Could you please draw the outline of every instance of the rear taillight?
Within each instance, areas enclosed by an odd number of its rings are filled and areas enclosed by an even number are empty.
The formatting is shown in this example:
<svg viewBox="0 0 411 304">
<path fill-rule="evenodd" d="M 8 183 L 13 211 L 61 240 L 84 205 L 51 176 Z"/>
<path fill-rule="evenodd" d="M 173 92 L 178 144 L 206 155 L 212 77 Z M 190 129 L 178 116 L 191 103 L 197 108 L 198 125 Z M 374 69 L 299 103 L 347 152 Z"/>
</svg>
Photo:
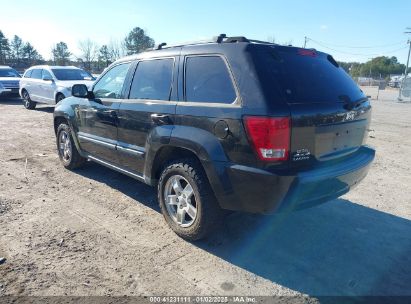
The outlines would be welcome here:
<svg viewBox="0 0 411 304">
<path fill-rule="evenodd" d="M 248 136 L 259 158 L 265 161 L 283 161 L 288 160 L 290 148 L 290 119 L 287 117 L 281 117 L 277 118 L 256 116 L 245 116 L 244 121 Z"/>
</svg>

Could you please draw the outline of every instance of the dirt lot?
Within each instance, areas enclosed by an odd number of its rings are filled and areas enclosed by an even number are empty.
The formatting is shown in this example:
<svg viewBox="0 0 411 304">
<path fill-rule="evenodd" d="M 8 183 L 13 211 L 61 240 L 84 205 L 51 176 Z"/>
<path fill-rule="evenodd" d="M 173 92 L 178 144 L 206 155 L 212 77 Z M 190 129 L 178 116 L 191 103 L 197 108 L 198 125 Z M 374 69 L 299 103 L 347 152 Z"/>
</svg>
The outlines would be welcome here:
<svg viewBox="0 0 411 304">
<path fill-rule="evenodd" d="M 411 105 L 385 101 L 375 101 L 369 144 L 377 148 L 377 156 L 368 177 L 355 190 L 341 198 L 311 209 L 288 214 L 260 216 L 235 213 L 229 216 L 225 224 L 219 232 L 202 242 L 190 243 L 182 240 L 169 230 L 160 214 L 154 190 L 132 179 L 90 162 L 85 168 L 75 172 L 64 170 L 60 164 L 55 149 L 55 140 L 52 124 L 52 108 L 42 106 L 33 111 L 25 110 L 19 100 L 0 100 L 0 256 L 7 259 L 0 267 L 0 295 L 263 295 L 411 295 Z"/>
</svg>

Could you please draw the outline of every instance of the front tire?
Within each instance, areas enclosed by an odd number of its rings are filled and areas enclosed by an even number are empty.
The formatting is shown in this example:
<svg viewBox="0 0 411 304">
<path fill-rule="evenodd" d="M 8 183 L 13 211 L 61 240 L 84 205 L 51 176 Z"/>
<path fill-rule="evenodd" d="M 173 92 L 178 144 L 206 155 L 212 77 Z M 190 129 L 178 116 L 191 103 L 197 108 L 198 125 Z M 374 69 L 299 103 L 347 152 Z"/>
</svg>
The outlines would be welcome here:
<svg viewBox="0 0 411 304">
<path fill-rule="evenodd" d="M 57 144 L 58 154 L 61 161 L 64 167 L 71 170 L 79 168 L 85 164 L 87 158 L 83 158 L 78 151 L 72 137 L 70 127 L 65 123 L 63 123 L 58 126 L 57 133 Z"/>
<path fill-rule="evenodd" d="M 31 110 L 35 109 L 36 105 L 36 102 L 32 101 L 30 97 L 28 92 L 25 90 L 23 90 L 22 93 L 23 103 L 25 108 L 29 110 Z"/>
<path fill-rule="evenodd" d="M 158 185 L 158 197 L 161 210 L 166 221 L 173 231 L 181 237 L 187 240 L 194 241 L 203 238 L 207 235 L 220 224 L 223 213 L 219 206 L 202 167 L 198 162 L 193 159 L 182 159 L 171 163 L 163 170 Z"/>
</svg>

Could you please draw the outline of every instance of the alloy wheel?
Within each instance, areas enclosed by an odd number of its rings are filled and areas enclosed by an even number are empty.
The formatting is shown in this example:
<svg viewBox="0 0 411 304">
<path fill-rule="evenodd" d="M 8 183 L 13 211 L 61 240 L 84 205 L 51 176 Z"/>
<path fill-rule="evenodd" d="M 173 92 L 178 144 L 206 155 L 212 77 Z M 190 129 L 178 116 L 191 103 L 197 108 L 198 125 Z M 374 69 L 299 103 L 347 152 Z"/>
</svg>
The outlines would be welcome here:
<svg viewBox="0 0 411 304">
<path fill-rule="evenodd" d="M 64 130 L 60 132 L 59 141 L 59 146 L 60 154 L 63 159 L 65 162 L 69 162 L 71 157 L 72 151 L 71 143 L 69 135 L 66 131 L 65 132 Z"/>
<path fill-rule="evenodd" d="M 193 188 L 189 182 L 183 176 L 179 175 L 173 175 L 168 179 L 164 189 L 164 199 L 166 207 L 168 213 L 175 223 L 184 228 L 191 226 L 194 222 L 197 216 L 197 205 L 196 198 L 194 193 Z"/>
</svg>

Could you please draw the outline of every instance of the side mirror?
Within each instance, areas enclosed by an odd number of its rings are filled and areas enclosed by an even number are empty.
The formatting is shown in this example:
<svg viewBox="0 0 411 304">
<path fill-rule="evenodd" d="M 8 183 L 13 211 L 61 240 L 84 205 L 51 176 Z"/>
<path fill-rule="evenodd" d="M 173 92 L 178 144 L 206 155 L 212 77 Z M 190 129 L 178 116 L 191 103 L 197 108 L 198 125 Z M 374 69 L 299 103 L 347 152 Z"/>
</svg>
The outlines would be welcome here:
<svg viewBox="0 0 411 304">
<path fill-rule="evenodd" d="M 49 76 L 43 76 L 42 79 L 44 81 L 49 81 L 54 82 L 54 79 Z"/>
<path fill-rule="evenodd" d="M 86 85 L 82 84 L 76 84 L 72 86 L 72 96 L 82 98 L 89 98 L 91 92 L 88 91 L 88 87 Z"/>
</svg>

